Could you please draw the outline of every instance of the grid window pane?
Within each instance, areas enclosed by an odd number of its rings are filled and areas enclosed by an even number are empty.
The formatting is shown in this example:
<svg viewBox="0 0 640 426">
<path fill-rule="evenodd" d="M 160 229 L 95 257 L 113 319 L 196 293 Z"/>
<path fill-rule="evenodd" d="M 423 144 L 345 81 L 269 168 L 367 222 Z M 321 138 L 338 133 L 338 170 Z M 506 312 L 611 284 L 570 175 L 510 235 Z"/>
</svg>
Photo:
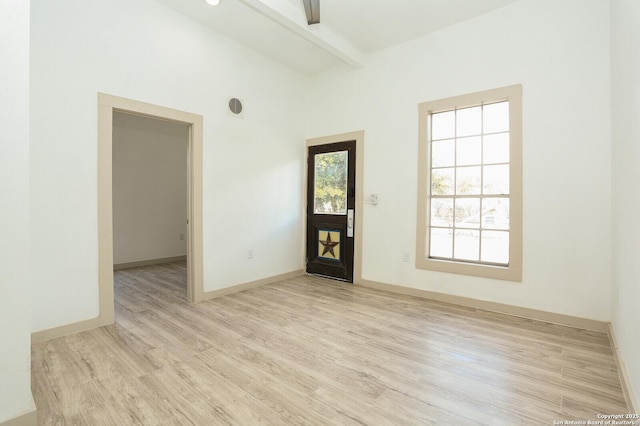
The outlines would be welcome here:
<svg viewBox="0 0 640 426">
<path fill-rule="evenodd" d="M 462 198 L 455 200 L 455 224 L 456 228 L 480 228 L 480 198 Z"/>
<path fill-rule="evenodd" d="M 471 230 L 461 229 L 455 231 L 454 248 L 454 258 L 456 259 L 472 261 L 478 261 L 480 256 L 479 247 L 480 249 L 480 232 L 476 230 Z"/>
<path fill-rule="evenodd" d="M 459 137 L 478 135 L 482 133 L 482 108 L 479 106 L 475 107 L 462 109 L 457 110 L 456 117 L 456 135 Z"/>
<path fill-rule="evenodd" d="M 432 172 L 431 183 L 432 181 L 432 195 L 453 195 L 454 191 L 454 185 L 453 185 L 455 173 L 455 169 L 451 168 L 447 168 L 443 169 L 433 169 Z"/>
<path fill-rule="evenodd" d="M 453 229 L 432 228 L 430 234 L 430 239 L 429 243 L 430 251 L 429 255 L 432 257 L 451 258 L 453 253 Z"/>
<path fill-rule="evenodd" d="M 485 166 L 483 174 L 483 194 L 509 194 L 509 165 L 497 165 L 495 166 Z"/>
<path fill-rule="evenodd" d="M 482 161 L 482 148 L 481 137 L 477 136 L 475 137 L 457 138 L 456 159 L 456 165 L 460 166 L 469 165 L 479 165 Z"/>
<path fill-rule="evenodd" d="M 510 203 L 509 198 L 484 198 L 482 204 L 482 227 L 485 229 L 493 229 L 508 230 L 510 227 Z"/>
<path fill-rule="evenodd" d="M 456 169 L 456 195 L 471 195 L 480 194 L 481 190 L 481 167 L 461 167 Z"/>
<path fill-rule="evenodd" d="M 432 140 L 446 139 L 455 137 L 455 111 L 450 111 L 448 112 L 438 113 L 431 115 L 432 125 Z"/>
<path fill-rule="evenodd" d="M 508 264 L 509 260 L 509 233 L 504 231 L 482 231 L 482 250 L 481 261 L 500 264 Z"/>
<path fill-rule="evenodd" d="M 454 202 L 453 198 L 440 198 L 431 200 L 431 226 L 447 227 L 451 227 L 453 223 L 453 210 Z"/>
<path fill-rule="evenodd" d="M 486 105 L 483 108 L 483 133 L 505 132 L 509 130 L 509 103 L 508 102 L 502 102 Z"/>
<path fill-rule="evenodd" d="M 509 143 L 509 133 L 500 133 L 498 134 L 488 135 L 483 137 L 483 164 L 502 163 L 508 163 L 510 158 Z"/>
<path fill-rule="evenodd" d="M 455 139 L 450 139 L 448 140 L 444 140 L 433 142 L 431 147 L 432 151 L 432 167 L 450 167 L 455 165 Z"/>
</svg>

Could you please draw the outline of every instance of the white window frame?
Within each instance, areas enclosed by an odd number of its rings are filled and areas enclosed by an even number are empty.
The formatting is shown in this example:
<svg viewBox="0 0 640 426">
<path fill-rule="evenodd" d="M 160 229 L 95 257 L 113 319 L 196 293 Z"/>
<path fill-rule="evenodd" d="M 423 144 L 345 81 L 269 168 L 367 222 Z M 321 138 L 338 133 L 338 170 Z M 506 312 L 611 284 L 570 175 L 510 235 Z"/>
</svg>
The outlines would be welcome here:
<svg viewBox="0 0 640 426">
<path fill-rule="evenodd" d="M 417 235 L 416 252 L 416 268 L 437 271 L 520 282 L 522 278 L 522 85 L 514 85 L 506 87 L 426 102 L 419 104 L 418 195 Z M 492 265 L 480 263 L 470 263 L 461 261 L 429 258 L 429 252 L 431 171 L 430 150 L 430 118 L 432 114 L 497 102 L 509 100 L 510 172 L 509 181 L 510 195 L 509 263 L 505 266 Z"/>
</svg>

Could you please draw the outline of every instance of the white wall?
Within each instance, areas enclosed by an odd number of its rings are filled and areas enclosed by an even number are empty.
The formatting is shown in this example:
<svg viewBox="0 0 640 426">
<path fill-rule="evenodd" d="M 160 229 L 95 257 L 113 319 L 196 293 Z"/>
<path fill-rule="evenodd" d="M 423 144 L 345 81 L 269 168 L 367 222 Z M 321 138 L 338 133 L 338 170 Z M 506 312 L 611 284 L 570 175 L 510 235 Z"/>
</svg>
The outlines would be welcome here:
<svg viewBox="0 0 640 426">
<path fill-rule="evenodd" d="M 33 0 L 31 6 L 31 185 L 33 290 L 33 331 L 37 331 L 98 316 L 97 189 L 97 92 L 102 92 L 204 115 L 203 179 L 204 183 L 204 291 L 208 291 L 301 269 L 303 252 L 302 221 L 302 188 L 304 132 L 300 105 L 306 79 L 297 73 L 199 25 L 152 0 L 64 0 L 59 2 Z M 227 96 L 237 96 L 245 101 L 244 120 L 227 115 Z M 247 249 L 254 249 L 255 259 L 247 260 Z"/>
<path fill-rule="evenodd" d="M 189 125 L 115 112 L 113 118 L 113 226 L 114 264 L 118 264 L 186 255 L 187 181 L 187 148 L 189 137 Z"/>
<path fill-rule="evenodd" d="M 204 254 L 206 291 L 298 269 L 303 259 L 302 211 L 303 139 L 365 129 L 365 194 L 380 193 L 380 205 L 365 207 L 363 273 L 366 279 L 612 322 L 636 392 L 640 389 L 640 344 L 634 312 L 639 300 L 637 247 L 640 240 L 637 223 L 640 125 L 636 119 L 640 111 L 638 8 L 635 0 L 612 0 L 612 17 L 608 2 L 600 0 L 524 0 L 478 18 L 370 56 L 368 66 L 359 70 L 338 67 L 316 76 L 311 81 L 149 0 L 126 1 L 32 0 L 31 42 L 31 248 L 34 331 L 97 316 L 96 109 L 98 91 L 204 114 Z M 524 271 L 522 284 L 417 270 L 402 260 L 402 251 L 415 252 L 417 172 L 417 104 L 423 101 L 518 83 L 524 84 Z M 2 286 L 9 273 L 13 283 L 27 282 L 27 248 L 17 235 L 27 233 L 25 192 L 28 185 L 26 158 L 25 100 L 28 3 L 3 0 L 2 42 L 16 47 L 9 58 L 20 66 L 0 68 L 16 90 L 0 100 L 4 117 L 6 108 L 18 115 L 2 123 L 2 158 L 14 157 L 2 178 L 2 198 L 15 201 L 2 211 L 12 224 L 3 240 L 11 243 L 9 268 L 3 268 Z M 13 351 L 0 360 L 1 393 L 10 388 L 14 411 L 28 409 L 28 333 L 19 326 L 0 330 L 4 349 Z M 0 290 L 17 302 L 1 310 L 4 322 L 23 323 L 29 310 L 22 284 Z M 247 101 L 244 121 L 226 115 L 226 98 L 231 95 Z M 613 111 L 610 106 L 610 53 L 613 58 Z M 300 107 L 300 93 L 309 92 L 305 107 Z M 249 248 L 256 252 L 253 260 L 245 259 Z M 0 418 L 13 415 L 0 406 Z M 611 151 L 611 116 L 613 120 L 613 159 Z"/>
<path fill-rule="evenodd" d="M 21 415 L 34 409 L 30 385 L 30 358 L 31 308 L 29 286 L 29 127 L 29 3 L 21 0 L 0 0 L 0 122 L 0 366 L 0 423 Z"/>
<path fill-rule="evenodd" d="M 640 408 L 640 329 L 638 321 L 638 311 L 640 304 L 640 258 L 638 254 L 640 249 L 640 122 L 640 31 L 640 4 L 635 0 L 613 0 L 611 4 L 612 32 L 612 127 L 613 149 L 613 260 L 612 323 L 635 395 L 635 409 Z"/>
<path fill-rule="evenodd" d="M 314 77 L 308 99 L 307 138 L 365 129 L 364 194 L 379 193 L 379 206 L 366 205 L 364 212 L 363 278 L 370 280 L 605 321 L 610 319 L 611 240 L 610 235 L 611 213 L 609 19 L 609 3 L 601 0 L 523 0 L 493 12 L 372 55 L 364 69 L 335 68 Z M 520 83 L 523 87 L 524 223 L 523 283 L 516 283 L 419 270 L 410 263 L 402 263 L 402 252 L 409 251 L 415 257 L 417 194 L 417 104 L 425 101 Z"/>
</svg>

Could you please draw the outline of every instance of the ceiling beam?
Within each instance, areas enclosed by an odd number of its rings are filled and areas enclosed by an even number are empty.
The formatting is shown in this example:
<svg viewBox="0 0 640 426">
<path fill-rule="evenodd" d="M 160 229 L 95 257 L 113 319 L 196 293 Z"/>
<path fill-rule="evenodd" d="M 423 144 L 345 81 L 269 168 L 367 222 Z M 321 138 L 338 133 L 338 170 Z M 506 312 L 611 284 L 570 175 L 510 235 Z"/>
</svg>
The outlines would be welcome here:
<svg viewBox="0 0 640 426">
<path fill-rule="evenodd" d="M 303 0 L 304 7 L 307 19 L 308 25 L 311 25 L 320 23 L 320 11 L 319 0 Z"/>
<path fill-rule="evenodd" d="M 321 24 L 316 24 L 311 27 L 306 23 L 304 11 L 300 8 L 297 8 L 287 0 L 239 0 L 243 3 L 257 11 L 322 49 L 328 53 L 355 68 L 359 68 L 364 66 L 364 62 L 365 54 L 354 46 Z"/>
</svg>

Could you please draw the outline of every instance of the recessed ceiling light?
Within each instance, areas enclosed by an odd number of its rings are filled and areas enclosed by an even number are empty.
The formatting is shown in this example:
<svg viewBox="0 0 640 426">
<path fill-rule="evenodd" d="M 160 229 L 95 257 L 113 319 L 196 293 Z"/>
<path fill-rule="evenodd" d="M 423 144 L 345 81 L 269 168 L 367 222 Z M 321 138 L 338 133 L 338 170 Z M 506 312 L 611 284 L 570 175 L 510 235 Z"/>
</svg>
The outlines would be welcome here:
<svg viewBox="0 0 640 426">
<path fill-rule="evenodd" d="M 220 1 L 221 0 L 206 0 L 206 2 L 210 5 L 214 6 L 219 5 Z"/>
</svg>

